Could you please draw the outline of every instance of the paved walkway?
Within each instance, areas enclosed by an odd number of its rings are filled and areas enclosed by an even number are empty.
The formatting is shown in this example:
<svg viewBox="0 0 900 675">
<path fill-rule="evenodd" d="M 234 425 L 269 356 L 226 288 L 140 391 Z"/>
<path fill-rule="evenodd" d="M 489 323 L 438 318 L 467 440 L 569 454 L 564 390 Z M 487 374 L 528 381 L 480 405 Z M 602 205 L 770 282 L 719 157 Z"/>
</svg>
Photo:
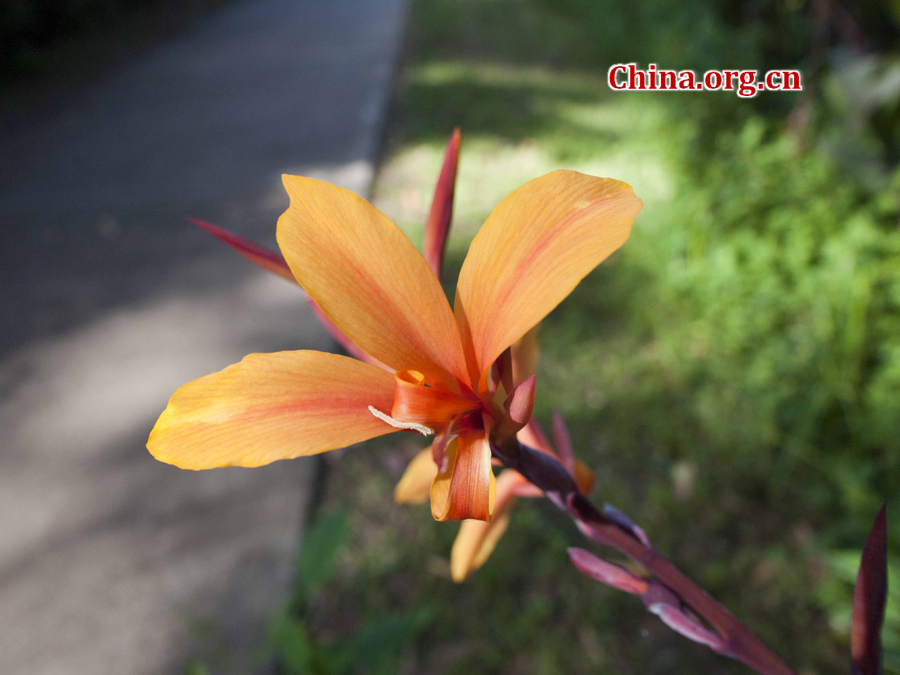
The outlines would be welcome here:
<svg viewBox="0 0 900 675">
<path fill-rule="evenodd" d="M 222 647 L 233 663 L 214 672 L 247 672 L 267 621 L 283 599 L 301 520 L 309 460 L 281 463 L 262 469 L 187 473 L 155 462 L 143 448 L 147 433 L 176 386 L 238 360 L 249 351 L 330 347 L 329 339 L 310 316 L 296 287 L 257 271 L 182 220 L 185 214 L 204 218 L 274 245 L 275 220 L 287 203 L 278 178 L 283 171 L 324 177 L 364 194 L 367 190 L 405 17 L 405 0 L 244 0 L 215 13 L 199 29 L 160 47 L 55 110 L 45 110 L 0 134 L 0 485 L 0 671 L 6 675 L 180 673 L 193 655 L 214 659 Z"/>
</svg>

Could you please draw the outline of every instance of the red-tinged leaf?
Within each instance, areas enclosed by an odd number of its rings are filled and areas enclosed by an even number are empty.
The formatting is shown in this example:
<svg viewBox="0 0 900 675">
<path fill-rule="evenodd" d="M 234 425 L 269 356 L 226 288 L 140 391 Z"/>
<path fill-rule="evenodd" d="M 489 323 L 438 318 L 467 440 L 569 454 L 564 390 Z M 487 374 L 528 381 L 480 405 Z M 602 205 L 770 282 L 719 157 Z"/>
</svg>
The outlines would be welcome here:
<svg viewBox="0 0 900 675">
<path fill-rule="evenodd" d="M 506 438 L 516 435 L 518 431 L 525 427 L 531 417 L 535 399 L 536 376 L 532 375 L 513 389 L 507 397 L 504 406 L 506 411 L 495 432 L 497 438 Z"/>
<path fill-rule="evenodd" d="M 294 283 L 298 283 L 284 258 L 278 253 L 220 227 L 199 219 L 188 217 L 188 220 L 215 237 L 258 266 L 283 278 Z"/>
<path fill-rule="evenodd" d="M 604 504 L 603 513 L 608 519 L 616 524 L 623 529 L 627 530 L 647 548 L 652 547 L 644 530 L 635 523 L 627 516 L 623 512 L 609 504 Z"/>
<path fill-rule="evenodd" d="M 461 141 L 460 129 L 456 128 L 450 138 L 445 153 L 444 160 L 435 189 L 431 207 L 425 228 L 423 243 L 423 255 L 435 274 L 440 280 L 447 238 L 449 232 L 452 215 L 456 178 Z"/>
<path fill-rule="evenodd" d="M 706 645 L 717 652 L 724 652 L 727 646 L 724 640 L 717 634 L 711 631 L 689 617 L 677 608 L 668 604 L 659 603 L 648 606 L 648 610 L 658 616 L 669 627 L 685 637 L 695 642 Z"/>
<path fill-rule="evenodd" d="M 575 458 L 570 435 L 563 417 L 559 412 L 554 411 L 552 418 L 552 429 L 554 440 L 555 448 L 560 459 L 566 468 L 574 475 L 575 471 Z"/>
<path fill-rule="evenodd" d="M 497 359 L 492 366 L 492 376 L 489 383 L 489 390 L 492 396 L 497 390 L 499 385 L 502 384 L 506 392 L 511 393 L 514 387 L 513 374 L 513 367 L 511 349 L 507 348 Z"/>
<path fill-rule="evenodd" d="M 537 421 L 533 416 L 526 426 L 519 432 L 518 437 L 520 443 L 555 456 L 555 454 L 543 430 Z"/>
<path fill-rule="evenodd" d="M 649 586 L 647 581 L 616 565 L 606 562 L 588 551 L 577 547 L 570 547 L 568 551 L 571 561 L 580 572 L 600 582 L 631 594 L 641 596 L 648 592 Z"/>
<path fill-rule="evenodd" d="M 857 578 L 853 603 L 851 648 L 852 646 L 853 675 L 881 675 L 881 646 L 880 633 L 884 617 L 887 589 L 887 529 L 885 504 L 876 517 L 864 548 Z"/>
<path fill-rule="evenodd" d="M 294 283 L 298 283 L 285 260 L 280 254 L 215 225 L 199 219 L 188 217 L 188 220 L 215 237 L 256 265 L 285 279 Z M 307 295 L 308 304 L 322 325 L 348 354 L 362 361 L 390 370 L 380 362 L 373 358 L 363 351 L 326 316 L 320 307 L 311 297 Z"/>
</svg>

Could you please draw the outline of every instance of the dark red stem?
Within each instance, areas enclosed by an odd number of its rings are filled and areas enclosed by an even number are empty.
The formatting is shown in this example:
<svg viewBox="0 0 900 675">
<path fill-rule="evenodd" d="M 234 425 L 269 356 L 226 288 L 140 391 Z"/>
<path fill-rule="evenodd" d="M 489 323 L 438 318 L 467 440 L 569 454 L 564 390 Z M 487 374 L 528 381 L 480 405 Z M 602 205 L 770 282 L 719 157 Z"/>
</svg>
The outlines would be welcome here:
<svg viewBox="0 0 900 675">
<path fill-rule="evenodd" d="M 569 513 L 584 534 L 599 544 L 613 547 L 642 566 L 692 610 L 717 630 L 726 645 L 721 653 L 744 663 L 762 675 L 792 675 L 793 671 L 782 661 L 758 638 L 726 609 L 679 570 L 652 546 L 638 535 L 635 527 L 631 526 L 620 517 L 611 517 L 598 510 L 588 498 L 579 493 L 573 479 L 560 462 L 551 456 L 520 444 L 514 439 L 507 439 L 502 448 L 492 443 L 493 454 L 507 467 L 514 469 L 543 491 L 552 502 Z"/>
<path fill-rule="evenodd" d="M 880 636 L 884 616 L 887 597 L 887 537 L 886 504 L 877 514 L 864 548 L 858 573 L 853 602 L 851 644 L 852 649 L 853 675 L 880 675 L 881 671 L 882 648 Z"/>
</svg>

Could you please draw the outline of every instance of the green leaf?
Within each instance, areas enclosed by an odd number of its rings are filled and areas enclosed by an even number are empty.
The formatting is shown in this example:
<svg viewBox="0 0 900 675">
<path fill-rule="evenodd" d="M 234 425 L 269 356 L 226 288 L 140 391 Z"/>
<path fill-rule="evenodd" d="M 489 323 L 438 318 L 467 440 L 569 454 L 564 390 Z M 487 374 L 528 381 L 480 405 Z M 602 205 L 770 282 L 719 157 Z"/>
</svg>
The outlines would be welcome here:
<svg viewBox="0 0 900 675">
<path fill-rule="evenodd" d="M 188 665 L 185 671 L 185 675 L 210 675 L 210 669 L 203 662 L 199 661 L 191 661 Z"/>
<path fill-rule="evenodd" d="M 300 595 L 304 595 L 316 589 L 328 581 L 335 569 L 338 552 L 348 539 L 349 533 L 349 526 L 346 512 L 341 511 L 320 518 L 309 528 L 302 542 L 296 569 L 297 581 L 296 579 L 297 591 Z"/>
<path fill-rule="evenodd" d="M 303 623 L 289 616 L 282 616 L 272 625 L 269 635 L 269 643 L 277 655 L 286 673 L 290 675 L 311 675 L 316 672 L 314 668 L 316 651 L 316 646 Z"/>
<path fill-rule="evenodd" d="M 355 665 L 365 664 L 367 672 L 374 672 L 400 654 L 433 619 L 434 613 L 431 609 L 421 609 L 411 613 L 378 616 L 365 622 L 356 633 L 347 648 Z"/>
</svg>

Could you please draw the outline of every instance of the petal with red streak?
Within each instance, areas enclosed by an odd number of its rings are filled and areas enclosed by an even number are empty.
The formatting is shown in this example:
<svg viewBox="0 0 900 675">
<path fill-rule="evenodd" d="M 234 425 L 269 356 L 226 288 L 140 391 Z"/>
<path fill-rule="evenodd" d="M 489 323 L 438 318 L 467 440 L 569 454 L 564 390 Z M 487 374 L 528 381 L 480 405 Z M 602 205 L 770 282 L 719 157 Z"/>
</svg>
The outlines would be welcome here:
<svg viewBox="0 0 900 675">
<path fill-rule="evenodd" d="M 459 335 L 442 287 L 424 259 L 402 231 L 374 206 L 348 190 L 314 179 L 285 175 L 283 181 L 291 201 L 289 209 L 279 218 L 277 233 L 278 243 L 296 279 L 337 326 L 364 351 L 395 370 L 415 370 L 424 374 L 429 384 L 444 383 L 454 388 L 456 379 L 465 381 L 466 367 Z"/>
<path fill-rule="evenodd" d="M 348 357 L 313 351 L 297 351 L 268 354 L 251 354 L 238 363 L 184 385 L 175 392 L 151 433 L 146 447 L 159 460 L 188 470 L 230 466 L 259 467 L 277 460 L 317 454 L 396 431 L 369 412 L 368 406 L 389 407 L 393 401 L 394 379 L 392 373 Z"/>
<path fill-rule="evenodd" d="M 447 460 L 445 469 L 437 474 L 432 485 L 431 494 L 432 514 L 436 520 L 441 521 L 473 519 L 485 521 L 490 521 L 496 496 L 496 484 L 491 465 L 491 453 L 486 434 L 483 430 L 466 430 L 448 444 L 446 451 Z"/>
<path fill-rule="evenodd" d="M 539 322 L 568 295 L 585 276 L 625 242 L 630 233 L 632 222 L 642 205 L 628 184 L 613 179 L 592 177 L 572 171 L 555 171 L 527 183 L 510 194 L 495 208 L 471 244 L 460 274 L 456 297 L 455 312 L 470 363 L 470 376 L 481 389 L 483 376 L 497 357 Z"/>
</svg>

